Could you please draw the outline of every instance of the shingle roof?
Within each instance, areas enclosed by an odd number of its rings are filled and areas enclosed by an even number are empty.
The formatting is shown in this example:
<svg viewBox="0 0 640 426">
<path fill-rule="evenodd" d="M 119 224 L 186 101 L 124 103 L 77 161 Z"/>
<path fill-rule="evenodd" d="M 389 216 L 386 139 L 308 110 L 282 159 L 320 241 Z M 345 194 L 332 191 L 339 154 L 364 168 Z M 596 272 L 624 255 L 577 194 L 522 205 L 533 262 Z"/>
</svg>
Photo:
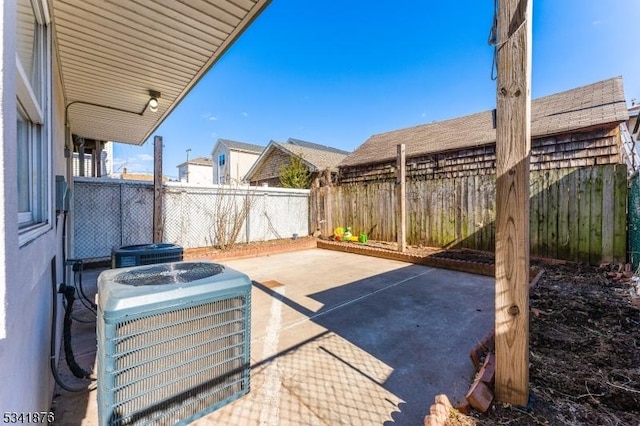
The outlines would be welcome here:
<svg viewBox="0 0 640 426">
<path fill-rule="evenodd" d="M 210 166 L 213 164 L 212 159 L 209 157 L 199 157 L 189 160 L 190 165 L 191 164 Z"/>
<path fill-rule="evenodd" d="M 453 119 L 398 130 L 371 136 L 339 165 L 346 166 L 387 161 L 396 157 L 396 145 L 404 143 L 407 157 L 490 144 L 495 143 L 496 137 L 491 110 Z M 531 130 L 532 138 L 564 133 L 593 126 L 624 121 L 629 117 L 624 96 L 622 76 L 533 100 L 531 110 Z"/>
<path fill-rule="evenodd" d="M 287 143 L 296 145 L 313 149 L 348 155 L 350 152 L 331 147 L 297 139 L 293 138 L 288 138 Z"/>
<path fill-rule="evenodd" d="M 350 153 L 338 149 L 312 143 L 295 139 L 288 139 L 287 142 L 280 142 L 272 141 L 273 144 L 290 153 L 298 156 L 311 165 L 317 170 L 324 170 L 329 167 L 332 170 L 337 170 L 337 165 Z"/>
<path fill-rule="evenodd" d="M 258 154 L 262 153 L 265 148 L 264 146 L 241 142 L 225 139 L 220 139 L 219 141 L 225 144 L 231 150 L 239 151 Z"/>
<path fill-rule="evenodd" d="M 187 161 L 179 164 L 177 167 L 181 167 L 186 165 L 189 164 L 207 166 L 212 166 L 213 162 L 211 158 L 209 157 L 197 157 L 190 159 Z"/>
</svg>

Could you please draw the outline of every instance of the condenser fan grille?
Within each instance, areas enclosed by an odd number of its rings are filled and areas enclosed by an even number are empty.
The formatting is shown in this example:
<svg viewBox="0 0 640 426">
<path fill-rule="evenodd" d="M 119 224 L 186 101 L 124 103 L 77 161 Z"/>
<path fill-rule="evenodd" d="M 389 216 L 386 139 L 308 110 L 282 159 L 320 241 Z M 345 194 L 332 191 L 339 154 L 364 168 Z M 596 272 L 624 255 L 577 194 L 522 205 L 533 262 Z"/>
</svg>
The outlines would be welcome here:
<svg viewBox="0 0 640 426">
<path fill-rule="evenodd" d="M 124 318 L 114 325 L 114 333 L 106 342 L 105 360 L 109 371 L 109 391 L 113 397 L 108 424 L 115 426 L 150 424 L 172 425 L 184 418 L 212 407 L 219 406 L 224 401 L 247 392 L 249 384 L 247 311 L 250 306 L 246 296 L 237 296 L 232 298 L 203 304 L 131 320 Z"/>
<path fill-rule="evenodd" d="M 187 262 L 177 263 L 161 264 L 143 268 L 138 268 L 124 272 L 115 276 L 114 281 L 120 284 L 135 286 L 184 284 L 213 276 L 224 272 L 224 266 L 213 263 Z"/>
</svg>

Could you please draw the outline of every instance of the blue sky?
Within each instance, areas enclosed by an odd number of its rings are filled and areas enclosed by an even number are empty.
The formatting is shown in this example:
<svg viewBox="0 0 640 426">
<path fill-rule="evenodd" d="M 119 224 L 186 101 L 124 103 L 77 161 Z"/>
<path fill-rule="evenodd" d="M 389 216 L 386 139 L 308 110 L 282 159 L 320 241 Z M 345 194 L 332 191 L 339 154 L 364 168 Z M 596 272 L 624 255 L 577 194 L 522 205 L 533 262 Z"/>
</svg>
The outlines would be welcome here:
<svg viewBox="0 0 640 426">
<path fill-rule="evenodd" d="M 487 43 L 493 12 L 493 0 L 375 2 L 360 0 L 311 2 L 298 0 L 274 0 L 155 132 L 164 139 L 164 175 L 177 177 L 177 165 L 186 160 L 186 150 L 190 149 L 190 158 L 209 155 L 218 137 L 266 146 L 270 140 L 283 141 L 292 137 L 351 151 L 375 134 L 495 108 L 495 82 L 491 80 L 492 49 Z M 626 100 L 640 97 L 640 0 L 534 0 L 532 94 L 536 98 L 620 75 L 624 77 Z M 152 172 L 153 144 L 152 138 L 139 147 L 116 144 L 114 158 L 116 168 L 125 163 L 129 171 Z"/>
</svg>

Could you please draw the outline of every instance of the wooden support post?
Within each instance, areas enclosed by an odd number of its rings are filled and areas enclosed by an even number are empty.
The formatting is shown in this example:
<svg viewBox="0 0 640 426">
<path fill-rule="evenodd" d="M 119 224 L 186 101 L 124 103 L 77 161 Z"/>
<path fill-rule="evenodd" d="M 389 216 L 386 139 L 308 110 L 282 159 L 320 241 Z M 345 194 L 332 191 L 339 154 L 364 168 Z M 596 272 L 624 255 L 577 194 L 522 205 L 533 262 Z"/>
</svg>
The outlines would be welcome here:
<svg viewBox="0 0 640 426">
<path fill-rule="evenodd" d="M 102 141 L 96 140 L 95 145 L 93 152 L 92 158 L 93 162 L 93 177 L 101 177 L 102 175 L 101 170 L 102 172 L 102 150 L 103 146 Z"/>
<path fill-rule="evenodd" d="M 162 165 L 162 155 L 163 141 L 162 136 L 154 136 L 154 188 L 153 211 L 153 243 L 159 243 L 163 241 L 163 230 L 162 187 L 163 182 Z"/>
<path fill-rule="evenodd" d="M 78 149 L 78 175 L 84 177 L 85 175 L 85 146 L 83 141 L 79 146 Z"/>
<path fill-rule="evenodd" d="M 495 321 L 495 337 L 496 365 L 495 384 L 496 398 L 501 402 L 524 406 L 528 405 L 529 395 L 529 242 L 529 181 L 531 102 L 530 92 L 532 0 L 498 0 L 497 21 L 497 119 L 496 142 L 496 254 Z"/>
<path fill-rule="evenodd" d="M 405 144 L 397 144 L 397 180 L 396 184 L 397 196 L 397 235 L 398 251 L 402 252 L 406 252 L 406 171 L 406 167 Z"/>
</svg>

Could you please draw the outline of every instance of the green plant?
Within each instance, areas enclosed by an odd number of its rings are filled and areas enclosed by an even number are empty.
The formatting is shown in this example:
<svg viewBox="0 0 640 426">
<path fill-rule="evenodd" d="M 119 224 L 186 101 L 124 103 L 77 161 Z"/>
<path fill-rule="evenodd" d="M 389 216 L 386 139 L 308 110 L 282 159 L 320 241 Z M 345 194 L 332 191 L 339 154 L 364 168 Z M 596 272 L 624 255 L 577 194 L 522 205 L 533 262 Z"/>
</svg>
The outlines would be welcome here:
<svg viewBox="0 0 640 426">
<path fill-rule="evenodd" d="M 290 161 L 288 165 L 282 165 L 279 170 L 279 179 L 282 186 L 288 188 L 299 188 L 308 189 L 311 184 L 311 173 L 301 157 L 293 155 L 290 157 Z"/>
</svg>

